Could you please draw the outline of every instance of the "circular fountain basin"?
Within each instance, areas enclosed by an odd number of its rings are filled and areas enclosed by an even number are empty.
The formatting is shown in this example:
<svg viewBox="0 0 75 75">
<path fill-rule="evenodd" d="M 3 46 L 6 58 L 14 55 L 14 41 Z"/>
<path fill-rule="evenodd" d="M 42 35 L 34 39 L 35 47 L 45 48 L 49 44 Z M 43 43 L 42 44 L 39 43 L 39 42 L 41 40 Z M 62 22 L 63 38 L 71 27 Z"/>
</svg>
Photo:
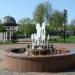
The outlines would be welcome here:
<svg viewBox="0 0 75 75">
<path fill-rule="evenodd" d="M 8 68 L 10 70 L 20 72 L 55 72 L 64 71 L 72 68 L 75 67 L 75 51 L 72 50 L 72 52 L 70 51 L 66 53 L 59 53 L 51 55 L 25 55 L 24 52 L 20 53 L 16 53 L 15 50 L 20 50 L 18 49 L 8 49 L 10 50 L 6 50 L 5 55 L 5 62 L 6 68 Z M 37 50 L 36 51 L 37 53 Z"/>
</svg>

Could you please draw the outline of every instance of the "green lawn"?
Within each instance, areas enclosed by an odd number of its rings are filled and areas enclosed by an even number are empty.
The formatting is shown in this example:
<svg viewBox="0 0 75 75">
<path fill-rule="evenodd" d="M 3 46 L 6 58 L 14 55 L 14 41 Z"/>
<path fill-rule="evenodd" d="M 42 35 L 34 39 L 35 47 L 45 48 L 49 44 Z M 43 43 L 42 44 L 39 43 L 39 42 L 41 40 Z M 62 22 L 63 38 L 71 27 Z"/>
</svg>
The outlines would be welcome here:
<svg viewBox="0 0 75 75">
<path fill-rule="evenodd" d="M 64 40 L 64 39 L 59 36 L 54 36 L 50 37 L 50 42 L 53 43 L 64 43 Z M 65 43 L 75 43 L 75 36 L 71 36 L 68 38 L 66 38 L 66 42 Z"/>
</svg>

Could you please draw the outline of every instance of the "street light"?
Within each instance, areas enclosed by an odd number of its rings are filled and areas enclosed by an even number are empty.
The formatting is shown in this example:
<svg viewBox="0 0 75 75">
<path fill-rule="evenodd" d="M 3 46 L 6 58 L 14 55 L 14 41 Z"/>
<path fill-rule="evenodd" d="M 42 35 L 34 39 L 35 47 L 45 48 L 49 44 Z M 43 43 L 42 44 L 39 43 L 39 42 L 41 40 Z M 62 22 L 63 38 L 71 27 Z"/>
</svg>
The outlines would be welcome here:
<svg viewBox="0 0 75 75">
<path fill-rule="evenodd" d="M 66 32 L 66 28 L 67 18 L 67 11 L 68 10 L 64 9 L 64 24 L 63 22 L 64 26 L 64 43 L 66 40 L 66 33 L 65 30 Z"/>
</svg>

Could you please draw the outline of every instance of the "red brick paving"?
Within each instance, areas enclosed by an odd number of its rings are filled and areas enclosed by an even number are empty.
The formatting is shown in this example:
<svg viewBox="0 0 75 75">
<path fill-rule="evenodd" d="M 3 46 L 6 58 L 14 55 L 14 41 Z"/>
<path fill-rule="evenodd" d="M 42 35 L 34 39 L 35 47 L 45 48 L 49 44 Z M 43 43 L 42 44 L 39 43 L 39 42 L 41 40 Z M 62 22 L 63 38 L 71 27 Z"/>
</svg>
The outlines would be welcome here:
<svg viewBox="0 0 75 75">
<path fill-rule="evenodd" d="M 26 47 L 26 44 L 1 44 L 0 47 L 1 50 L 3 50 L 11 48 L 19 48 Z M 66 44 L 62 43 L 57 43 L 53 44 L 55 46 L 53 47 L 62 48 L 75 48 L 75 44 L 73 43 L 66 43 L 68 44 L 64 43 Z"/>
<path fill-rule="evenodd" d="M 74 43 L 70 43 L 64 44 L 65 43 L 62 43 L 58 44 L 54 44 L 54 47 L 63 48 L 75 48 L 75 44 Z"/>
<path fill-rule="evenodd" d="M 11 48 L 21 48 L 24 47 L 22 48 L 26 47 L 26 44 L 1 44 L 0 47 L 1 50 L 5 50 Z"/>
</svg>

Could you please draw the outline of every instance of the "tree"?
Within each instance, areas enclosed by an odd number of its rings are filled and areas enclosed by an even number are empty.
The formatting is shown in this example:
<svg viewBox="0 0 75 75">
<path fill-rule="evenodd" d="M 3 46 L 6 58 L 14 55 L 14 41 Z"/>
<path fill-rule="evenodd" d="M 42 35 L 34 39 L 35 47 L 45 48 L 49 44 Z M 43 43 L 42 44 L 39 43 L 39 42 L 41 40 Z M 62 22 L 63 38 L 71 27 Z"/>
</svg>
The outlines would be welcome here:
<svg viewBox="0 0 75 75">
<path fill-rule="evenodd" d="M 71 29 L 74 33 L 75 36 L 75 19 L 73 19 L 70 24 L 71 28 Z"/>
<path fill-rule="evenodd" d="M 52 14 L 51 18 L 50 19 L 50 24 L 55 30 L 59 29 L 63 27 L 64 17 L 63 13 L 59 11 L 54 11 Z"/>
<path fill-rule="evenodd" d="M 23 18 L 19 20 L 19 25 L 20 23 L 19 27 L 19 31 L 23 33 L 24 35 L 24 33 L 27 34 L 27 29 L 28 31 L 27 27 L 28 29 L 27 24 L 30 24 L 31 23 L 31 19 L 29 18 Z"/>
<path fill-rule="evenodd" d="M 33 33 L 36 32 L 36 28 L 34 24 L 27 24 L 23 25 L 19 25 L 19 32 L 23 33 L 24 34 L 26 35 L 24 36 L 29 36 Z"/>
<path fill-rule="evenodd" d="M 75 20 L 74 18 L 71 22 L 71 24 L 70 24 L 73 31 L 75 31 Z"/>
<path fill-rule="evenodd" d="M 49 22 L 50 17 L 51 18 L 52 11 L 52 7 L 50 3 L 49 2 L 45 2 L 44 4 L 45 8 L 45 19 L 48 24 Z"/>
<path fill-rule="evenodd" d="M 5 32 L 5 29 L 1 23 L 1 19 L 0 21 L 0 32 Z"/>
<path fill-rule="evenodd" d="M 23 33 L 24 34 L 26 35 L 24 36 L 29 36 L 36 31 L 35 29 L 35 25 L 31 23 L 33 22 L 29 19 L 26 19 L 24 18 L 20 20 L 19 23 L 20 24 L 19 27 L 19 32 Z"/>
<path fill-rule="evenodd" d="M 38 5 L 34 12 L 33 17 L 33 18 L 35 22 L 40 24 L 41 26 L 44 20 L 45 10 L 43 3 L 42 5 L 42 3 Z"/>
<path fill-rule="evenodd" d="M 66 25 L 66 30 L 72 30 L 72 25 Z"/>
<path fill-rule="evenodd" d="M 23 18 L 19 20 L 19 24 L 27 24 L 32 22 L 33 21 L 29 18 Z"/>
<path fill-rule="evenodd" d="M 74 18 L 71 22 L 71 25 L 75 25 L 75 20 Z"/>
<path fill-rule="evenodd" d="M 35 22 L 40 24 L 41 26 L 42 24 L 46 19 L 46 22 L 49 18 L 52 10 L 51 5 L 51 4 L 47 2 L 45 3 L 40 3 L 36 8 L 33 14 L 33 18 Z M 48 18 L 48 16 L 49 16 L 49 17 Z"/>
<path fill-rule="evenodd" d="M 0 32 L 5 32 L 6 30 L 2 24 L 0 24 Z"/>
</svg>

